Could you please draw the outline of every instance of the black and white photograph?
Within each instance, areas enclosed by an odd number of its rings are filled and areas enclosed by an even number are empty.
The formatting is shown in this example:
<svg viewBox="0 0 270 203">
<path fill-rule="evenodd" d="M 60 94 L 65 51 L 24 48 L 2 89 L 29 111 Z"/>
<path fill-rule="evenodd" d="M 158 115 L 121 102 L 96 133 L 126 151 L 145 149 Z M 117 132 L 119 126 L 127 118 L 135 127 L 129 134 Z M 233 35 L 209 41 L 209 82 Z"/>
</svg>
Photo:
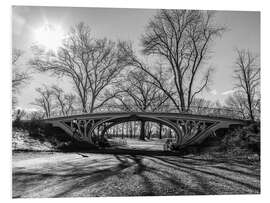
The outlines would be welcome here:
<svg viewBox="0 0 270 203">
<path fill-rule="evenodd" d="M 261 36 L 261 11 L 254 11 L 176 8 L 119 8 L 97 7 L 45 6 L 11 5 L 11 55 L 10 68 L 12 72 L 11 109 L 12 129 L 10 133 L 11 141 L 12 198 L 45 198 L 159 196 L 213 195 L 261 195 Z"/>
</svg>

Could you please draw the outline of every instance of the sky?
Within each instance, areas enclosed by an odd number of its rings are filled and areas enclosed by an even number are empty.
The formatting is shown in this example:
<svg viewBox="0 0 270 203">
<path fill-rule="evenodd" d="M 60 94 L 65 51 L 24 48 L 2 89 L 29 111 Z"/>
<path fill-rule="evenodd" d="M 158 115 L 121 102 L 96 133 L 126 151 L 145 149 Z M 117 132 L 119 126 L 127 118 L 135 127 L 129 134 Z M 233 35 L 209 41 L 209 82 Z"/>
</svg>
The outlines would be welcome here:
<svg viewBox="0 0 270 203">
<path fill-rule="evenodd" d="M 51 46 L 57 46 L 57 36 L 61 34 L 62 36 L 69 31 L 71 27 L 80 22 L 84 22 L 91 27 L 92 34 L 97 38 L 101 38 L 106 37 L 112 40 L 127 40 L 132 42 L 134 47 L 138 51 L 141 49 L 140 42 L 141 35 L 143 34 L 150 18 L 154 16 L 157 10 L 151 9 L 135 9 L 99 8 L 44 7 L 13 6 L 12 11 L 12 47 L 20 49 L 24 51 L 24 55 L 17 64 L 18 68 L 32 72 L 32 79 L 26 86 L 22 88 L 18 97 L 18 107 L 26 109 L 31 109 L 35 108 L 31 103 L 37 95 L 35 89 L 45 84 L 49 85 L 54 84 L 58 85 L 67 91 L 71 89 L 72 85 L 65 79 L 54 78 L 47 74 L 42 74 L 34 73 L 26 63 L 31 55 L 30 47 L 36 43 L 45 43 L 50 42 Z M 241 49 L 248 49 L 253 52 L 260 55 L 260 12 L 238 11 L 217 11 L 214 20 L 216 24 L 226 26 L 227 30 L 220 38 L 215 39 L 211 47 L 211 57 L 207 63 L 215 68 L 211 87 L 208 91 L 204 91 L 200 96 L 210 100 L 223 102 L 225 98 L 232 94 L 234 86 L 234 82 L 232 77 L 234 64 L 236 57 L 236 48 Z M 46 26 L 50 25 L 54 28 L 54 32 L 46 32 Z"/>
</svg>

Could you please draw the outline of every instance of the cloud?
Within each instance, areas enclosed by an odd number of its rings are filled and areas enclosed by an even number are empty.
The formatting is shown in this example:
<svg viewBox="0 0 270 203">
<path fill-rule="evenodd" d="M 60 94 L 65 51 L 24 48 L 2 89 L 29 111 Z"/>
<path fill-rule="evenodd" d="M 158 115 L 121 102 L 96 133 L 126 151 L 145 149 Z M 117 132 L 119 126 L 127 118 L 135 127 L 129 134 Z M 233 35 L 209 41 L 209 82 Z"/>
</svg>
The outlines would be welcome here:
<svg viewBox="0 0 270 203">
<path fill-rule="evenodd" d="M 236 90 L 232 90 L 234 89 L 226 91 L 225 91 L 220 94 L 225 95 L 226 95 L 234 93 Z"/>
<path fill-rule="evenodd" d="M 216 89 L 214 89 L 210 91 L 210 94 L 217 95 L 218 93 Z"/>
<path fill-rule="evenodd" d="M 12 18 L 13 23 L 12 21 L 13 26 L 12 24 L 13 29 L 13 33 L 16 35 L 20 35 L 26 23 L 26 22 L 25 18 L 20 15 L 19 14 L 14 12 Z"/>
</svg>

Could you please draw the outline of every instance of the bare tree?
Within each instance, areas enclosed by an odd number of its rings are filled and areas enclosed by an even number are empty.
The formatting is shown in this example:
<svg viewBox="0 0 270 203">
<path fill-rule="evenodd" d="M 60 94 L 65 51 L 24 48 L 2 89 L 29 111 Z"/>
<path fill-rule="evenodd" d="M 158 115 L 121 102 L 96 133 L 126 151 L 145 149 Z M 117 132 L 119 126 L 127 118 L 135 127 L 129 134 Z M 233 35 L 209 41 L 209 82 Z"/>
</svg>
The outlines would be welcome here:
<svg viewBox="0 0 270 203">
<path fill-rule="evenodd" d="M 147 75 L 141 70 L 137 70 L 133 71 L 130 71 L 125 79 L 116 86 L 118 90 L 119 94 L 114 97 L 128 110 L 131 111 L 142 111 L 140 112 L 151 111 L 151 112 L 158 111 L 168 100 L 168 96 L 151 82 L 151 78 Z M 145 122 L 143 119 L 141 122 L 141 128 L 140 139 L 144 141 L 145 135 Z"/>
<path fill-rule="evenodd" d="M 199 114 L 206 115 L 210 113 L 211 113 L 212 109 L 213 107 L 214 109 L 214 103 L 212 101 L 204 99 L 205 98 L 194 98 L 190 107 L 190 110 L 194 113 Z"/>
<path fill-rule="evenodd" d="M 35 99 L 36 100 L 32 103 L 30 103 L 39 107 L 43 110 L 45 117 L 47 118 L 51 117 L 53 111 L 55 106 L 54 107 L 53 101 L 53 97 L 54 93 L 53 90 L 52 90 L 45 85 L 44 84 L 43 88 L 38 88 L 35 90 L 39 93 L 39 97 Z"/>
<path fill-rule="evenodd" d="M 44 112 L 42 111 L 33 111 L 26 114 L 26 119 L 29 120 L 40 120 L 44 118 Z"/>
<path fill-rule="evenodd" d="M 174 97 L 174 91 L 171 86 L 169 81 L 170 81 L 169 77 L 167 77 L 164 73 L 162 64 L 159 64 L 156 69 L 158 70 L 154 72 L 149 71 L 151 68 L 140 60 L 135 54 L 131 44 L 126 42 L 121 42 L 119 46 L 122 53 L 123 59 L 127 65 L 136 67 L 137 68 L 147 73 L 151 78 L 148 82 L 152 84 L 157 87 L 164 92 L 168 98 L 172 101 L 175 106 L 178 106 L 176 99 Z"/>
<path fill-rule="evenodd" d="M 14 112 L 13 113 L 12 117 L 13 119 L 12 120 L 16 122 L 17 120 L 17 122 L 20 121 L 25 118 L 27 113 L 26 112 L 26 111 L 22 109 L 18 109 Z"/>
<path fill-rule="evenodd" d="M 81 101 L 82 112 L 93 112 L 96 108 L 95 104 L 97 99 L 108 86 L 115 81 L 118 75 L 124 67 L 116 44 L 110 40 L 104 39 L 94 39 L 91 34 L 90 28 L 83 23 L 80 23 L 72 28 L 67 39 L 64 42 L 56 54 L 47 52 L 41 49 L 35 48 L 35 57 L 29 62 L 33 67 L 42 72 L 49 71 L 53 74 L 59 76 L 65 76 L 70 78 Z"/>
<path fill-rule="evenodd" d="M 247 117 L 247 110 L 248 108 L 247 101 L 242 91 L 237 91 L 232 94 L 234 95 L 230 95 L 225 101 L 226 106 L 235 110 L 236 113 L 241 113 L 241 117 L 244 119 L 248 118 Z"/>
<path fill-rule="evenodd" d="M 260 68 L 258 62 L 258 56 L 252 53 L 248 50 L 237 50 L 237 58 L 235 63 L 234 76 L 237 82 L 235 86 L 240 91 L 242 91 L 245 96 L 247 103 L 247 108 L 249 113 L 249 117 L 252 121 L 253 120 L 255 119 L 254 114 L 254 109 L 259 98 L 258 97 L 260 81 Z"/>
<path fill-rule="evenodd" d="M 168 99 L 168 98 L 162 91 L 152 84 L 147 75 L 142 71 L 130 71 L 127 76 L 125 80 L 125 82 L 120 82 L 117 86 L 118 89 L 121 94 L 118 94 L 116 97 L 121 103 L 132 111 L 140 111 L 144 112 L 148 110 L 153 111 L 157 111 L 160 106 L 165 103 Z"/>
<path fill-rule="evenodd" d="M 12 54 L 12 65 L 13 69 L 12 76 L 12 91 L 13 95 L 12 96 L 12 104 L 13 108 L 14 108 L 17 102 L 16 94 L 18 94 L 20 90 L 21 87 L 29 81 L 30 77 L 30 75 L 25 71 L 20 71 L 18 66 L 17 68 L 17 64 L 19 60 L 23 54 L 23 53 L 21 50 L 17 49 L 13 49 Z"/>
<path fill-rule="evenodd" d="M 213 69 L 209 68 L 202 73 L 203 66 L 208 56 L 210 43 L 215 37 L 220 36 L 224 32 L 224 27 L 215 26 L 212 21 L 213 17 L 213 12 L 209 12 L 190 10 L 160 10 L 157 14 L 149 23 L 145 33 L 142 37 L 143 53 L 147 55 L 155 55 L 161 57 L 165 60 L 173 75 L 173 81 L 177 93 L 177 97 L 170 97 L 176 107 L 180 111 L 184 111 L 188 110 L 195 96 L 204 90 L 209 84 L 211 73 Z M 137 65 L 139 67 L 150 75 L 155 79 L 154 75 L 142 65 Z M 138 64 L 138 61 L 135 57 L 131 57 L 132 61 Z M 128 52 L 129 56 L 133 52 Z M 199 75 L 204 75 L 200 79 Z"/>
<path fill-rule="evenodd" d="M 66 94 L 64 95 L 65 105 L 66 103 L 65 114 L 68 115 L 69 115 L 73 113 L 75 109 L 76 97 L 74 94 L 70 93 L 71 94 Z"/>
<path fill-rule="evenodd" d="M 205 107 L 208 108 L 214 107 L 212 106 L 214 105 L 212 101 L 202 98 L 195 98 L 192 103 L 192 106 L 199 108 Z"/>
<path fill-rule="evenodd" d="M 55 85 L 54 84 L 51 88 L 51 89 L 56 100 L 57 106 L 61 107 L 60 108 L 60 114 L 64 116 L 66 116 L 73 112 L 74 110 L 74 103 L 76 98 L 75 95 L 71 94 L 65 94 L 62 88 L 59 87 Z"/>
</svg>

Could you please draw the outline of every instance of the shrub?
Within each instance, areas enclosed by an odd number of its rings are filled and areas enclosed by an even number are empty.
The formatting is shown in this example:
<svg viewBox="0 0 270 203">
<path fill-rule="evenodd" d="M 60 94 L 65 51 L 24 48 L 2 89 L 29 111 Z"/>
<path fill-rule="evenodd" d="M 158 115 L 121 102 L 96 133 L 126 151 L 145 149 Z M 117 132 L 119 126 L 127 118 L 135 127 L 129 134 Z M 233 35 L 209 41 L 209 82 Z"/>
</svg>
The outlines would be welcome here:
<svg viewBox="0 0 270 203">
<path fill-rule="evenodd" d="M 228 150 L 232 151 L 239 150 L 244 150 L 259 154 L 260 154 L 260 126 L 258 123 L 254 123 L 247 126 L 241 127 L 234 130 L 227 134 L 221 141 L 221 148 L 224 150 Z"/>
<path fill-rule="evenodd" d="M 184 154 L 188 154 L 193 153 L 191 154 L 206 152 L 218 152 L 226 154 L 237 155 L 252 154 L 256 154 L 260 155 L 260 123 L 252 123 L 245 126 L 234 126 L 228 129 L 221 129 L 215 133 L 215 136 L 210 136 L 205 139 L 202 143 L 187 146 L 184 148 L 178 149 Z"/>
</svg>

